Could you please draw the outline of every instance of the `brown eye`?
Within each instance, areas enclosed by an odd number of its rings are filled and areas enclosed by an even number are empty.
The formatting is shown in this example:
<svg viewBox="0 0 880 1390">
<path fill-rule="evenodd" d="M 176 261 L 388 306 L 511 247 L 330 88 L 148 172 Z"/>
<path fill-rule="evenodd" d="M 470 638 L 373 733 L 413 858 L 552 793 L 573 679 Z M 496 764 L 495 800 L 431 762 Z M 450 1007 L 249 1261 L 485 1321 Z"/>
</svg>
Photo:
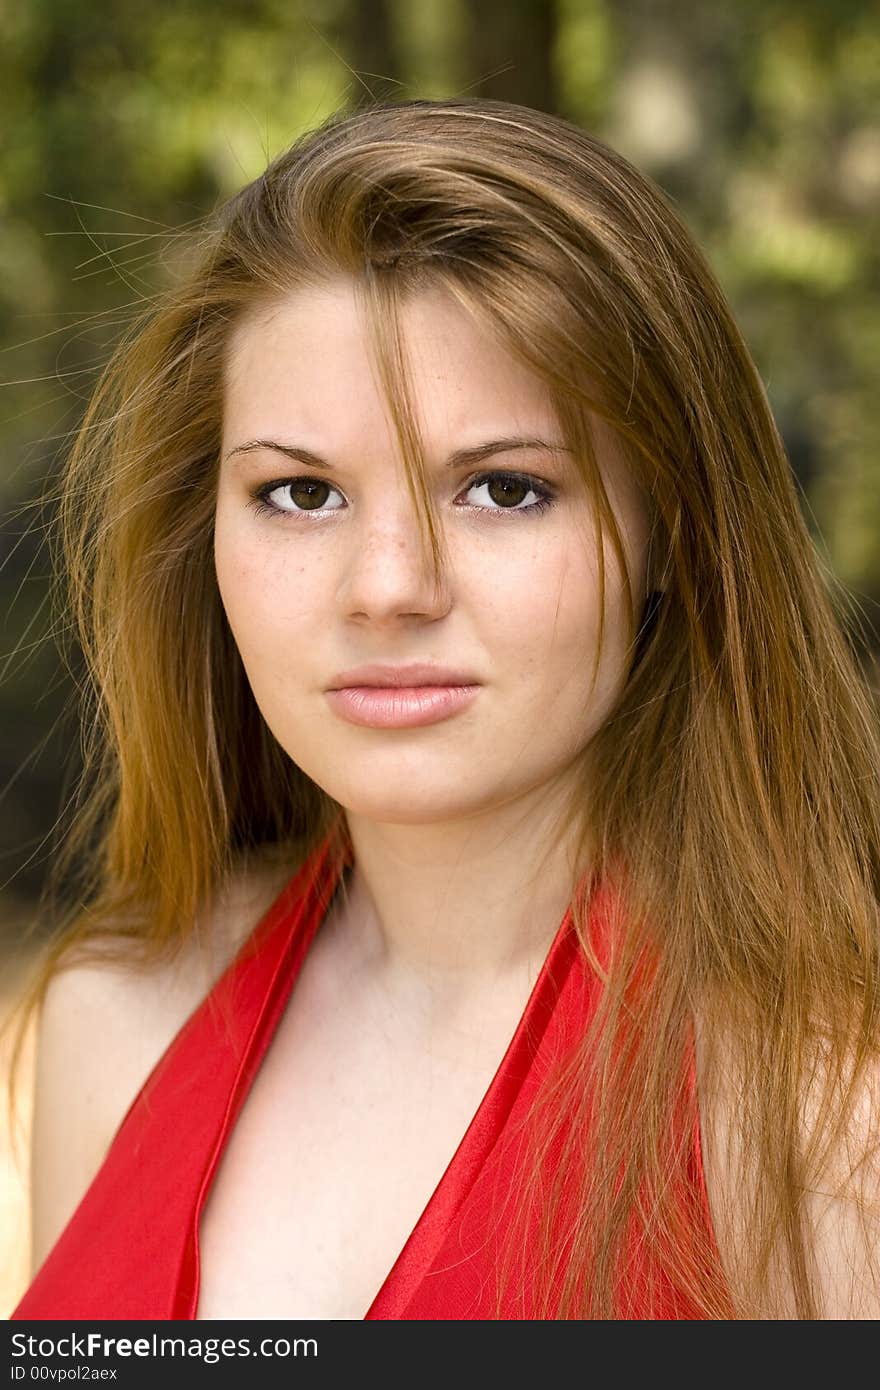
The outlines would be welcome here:
<svg viewBox="0 0 880 1390">
<path fill-rule="evenodd" d="M 259 515 L 283 515 L 288 517 L 310 512 L 336 511 L 345 505 L 345 500 L 336 488 L 319 478 L 301 477 L 291 479 L 279 480 L 265 485 L 256 492 L 253 504 Z"/>
<path fill-rule="evenodd" d="M 331 489 L 327 483 L 320 480 L 303 479 L 289 484 L 287 488 L 290 497 L 298 508 L 305 510 L 319 509 L 326 505 Z"/>
<path fill-rule="evenodd" d="M 487 484 L 487 492 L 492 501 L 501 507 L 518 506 L 523 501 L 530 491 L 529 486 L 519 478 L 501 475 L 491 479 Z"/>
<path fill-rule="evenodd" d="M 497 514 L 502 511 L 538 514 L 552 503 L 553 493 L 544 485 L 526 475 L 495 471 L 477 478 L 468 487 L 465 494 L 474 510 Z"/>
</svg>

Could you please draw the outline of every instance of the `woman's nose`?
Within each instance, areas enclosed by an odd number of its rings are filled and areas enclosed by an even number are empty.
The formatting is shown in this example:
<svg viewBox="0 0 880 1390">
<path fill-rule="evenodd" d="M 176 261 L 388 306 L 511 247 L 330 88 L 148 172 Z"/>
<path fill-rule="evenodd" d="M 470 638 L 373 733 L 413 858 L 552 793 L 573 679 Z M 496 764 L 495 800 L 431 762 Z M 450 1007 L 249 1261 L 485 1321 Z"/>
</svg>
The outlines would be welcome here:
<svg viewBox="0 0 880 1390">
<path fill-rule="evenodd" d="M 364 518 L 364 524 L 351 527 L 340 596 L 347 616 L 378 622 L 386 622 L 405 617 L 420 617 L 431 620 L 443 616 L 450 607 L 450 594 L 445 565 L 435 574 L 429 540 L 422 532 L 413 506 L 402 505 L 392 510 L 385 506 L 380 514 Z"/>
</svg>

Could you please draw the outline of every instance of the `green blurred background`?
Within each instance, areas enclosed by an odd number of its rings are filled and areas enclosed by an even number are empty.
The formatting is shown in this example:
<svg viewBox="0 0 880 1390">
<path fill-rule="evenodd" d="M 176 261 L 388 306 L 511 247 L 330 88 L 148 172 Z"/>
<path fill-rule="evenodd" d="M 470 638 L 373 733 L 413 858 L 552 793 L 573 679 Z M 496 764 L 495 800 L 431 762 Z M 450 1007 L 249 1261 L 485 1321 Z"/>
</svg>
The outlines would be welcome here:
<svg viewBox="0 0 880 1390">
<path fill-rule="evenodd" d="M 507 98 L 563 114 L 618 148 L 670 193 L 718 273 L 756 358 L 803 491 L 808 522 L 831 569 L 844 581 L 875 635 L 880 594 L 880 425 L 873 400 L 880 335 L 877 287 L 880 178 L 880 13 L 863 0 L 744 0 L 725 5 L 661 0 L 329 0 L 174 0 L 6 0 L 1 11 L 0 129 L 5 135 L 0 187 L 0 517 L 0 608 L 4 620 L 0 671 L 0 918 L 9 951 L 46 875 L 58 822 L 78 769 L 78 732 L 69 714 L 73 688 L 50 635 L 45 519 L 32 501 L 51 476 L 116 333 L 129 312 L 174 268 L 173 233 L 260 172 L 269 158 L 337 107 L 375 98 L 469 94 Z"/>
</svg>

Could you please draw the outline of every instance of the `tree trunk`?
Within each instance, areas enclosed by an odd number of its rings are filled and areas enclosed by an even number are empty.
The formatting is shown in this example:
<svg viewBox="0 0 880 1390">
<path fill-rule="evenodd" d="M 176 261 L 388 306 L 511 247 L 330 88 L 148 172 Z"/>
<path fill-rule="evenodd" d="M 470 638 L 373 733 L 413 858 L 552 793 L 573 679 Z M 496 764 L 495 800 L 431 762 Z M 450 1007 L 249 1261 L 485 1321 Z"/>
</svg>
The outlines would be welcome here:
<svg viewBox="0 0 880 1390">
<path fill-rule="evenodd" d="M 471 34 L 470 49 L 471 85 L 467 94 L 515 102 L 552 113 L 557 110 L 553 57 L 556 28 L 556 7 L 552 0 L 467 0 Z"/>
<path fill-rule="evenodd" d="M 400 95 L 401 68 L 386 0 L 349 0 L 343 15 L 343 40 L 346 59 L 356 71 L 359 79 L 351 95 L 355 104 L 359 105 L 369 100 L 368 92 L 376 100 L 394 99 Z"/>
</svg>

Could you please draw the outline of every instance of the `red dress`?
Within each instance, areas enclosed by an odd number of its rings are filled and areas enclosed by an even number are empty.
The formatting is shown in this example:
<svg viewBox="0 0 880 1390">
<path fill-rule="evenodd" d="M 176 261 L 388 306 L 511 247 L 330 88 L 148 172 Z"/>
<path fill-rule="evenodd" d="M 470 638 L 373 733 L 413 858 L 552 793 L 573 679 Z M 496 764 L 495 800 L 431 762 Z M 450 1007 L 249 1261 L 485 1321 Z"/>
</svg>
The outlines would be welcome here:
<svg viewBox="0 0 880 1390">
<path fill-rule="evenodd" d="M 11 1316 L 15 1319 L 194 1319 L 199 1297 L 199 1218 L 226 1142 L 281 1017 L 307 951 L 346 864 L 324 843 L 291 879 L 206 997 L 168 1046 L 121 1121 L 102 1166 Z M 556 934 L 507 1050 L 466 1132 L 364 1318 L 369 1319 L 489 1319 L 495 1316 L 492 1276 L 495 1245 L 492 1216 L 499 1193 L 513 1189 L 518 1154 L 514 1137 L 549 1063 L 581 1035 L 596 1001 L 597 981 L 586 965 L 568 911 Z M 689 1174 L 711 1234 L 697 1127 L 689 1142 Z M 699 1316 L 671 1289 L 661 1318 L 691 1318 Z M 597 889 L 590 906 L 591 922 L 602 910 L 603 892 Z M 520 1303 L 508 1307 L 509 1318 L 533 1317 Z"/>
</svg>

